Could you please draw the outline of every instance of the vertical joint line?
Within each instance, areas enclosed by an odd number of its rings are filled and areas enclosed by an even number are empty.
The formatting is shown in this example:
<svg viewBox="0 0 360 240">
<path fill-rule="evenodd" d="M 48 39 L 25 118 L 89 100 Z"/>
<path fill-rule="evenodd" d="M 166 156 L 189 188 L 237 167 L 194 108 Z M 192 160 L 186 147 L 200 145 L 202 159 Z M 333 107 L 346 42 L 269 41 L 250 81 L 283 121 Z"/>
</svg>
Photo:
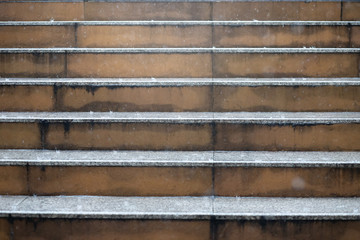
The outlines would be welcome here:
<svg viewBox="0 0 360 240">
<path fill-rule="evenodd" d="M 344 20 L 343 19 L 343 0 L 341 0 L 341 8 L 340 17 L 340 21 Z"/>
<path fill-rule="evenodd" d="M 212 215 L 210 219 L 210 239 L 212 240 L 216 240 L 216 221 L 214 215 Z"/>
<path fill-rule="evenodd" d="M 26 189 L 27 195 L 28 195 L 32 194 L 30 192 L 30 172 L 29 174 L 30 169 L 28 168 L 30 168 L 28 162 L 26 165 Z"/>
<path fill-rule="evenodd" d="M 46 148 L 46 135 L 48 131 L 49 123 L 49 122 L 45 120 L 41 120 L 39 123 L 40 132 L 41 140 L 41 148 L 44 149 Z"/>
<path fill-rule="evenodd" d="M 67 56 L 68 54 L 66 50 L 64 54 L 65 55 L 64 58 L 64 73 L 65 77 L 68 77 L 68 68 L 67 63 L 68 65 Z"/>
<path fill-rule="evenodd" d="M 75 23 L 74 26 L 74 47 L 78 47 L 78 23 Z"/>
</svg>

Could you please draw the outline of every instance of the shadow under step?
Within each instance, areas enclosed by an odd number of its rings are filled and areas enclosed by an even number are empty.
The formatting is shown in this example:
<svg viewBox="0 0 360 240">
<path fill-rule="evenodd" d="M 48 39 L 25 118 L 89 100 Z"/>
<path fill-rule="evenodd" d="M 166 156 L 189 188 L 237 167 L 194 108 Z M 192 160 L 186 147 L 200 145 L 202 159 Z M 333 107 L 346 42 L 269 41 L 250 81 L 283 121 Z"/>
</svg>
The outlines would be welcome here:
<svg viewBox="0 0 360 240">
<path fill-rule="evenodd" d="M 359 77 L 359 68 L 360 48 L 0 48 L 0 77 L 53 77 L 60 78 L 64 77 L 73 78 L 91 77 L 95 78 L 102 77 L 127 77 L 131 78 L 146 77 L 162 77 L 169 78 L 173 77 L 196 78 L 258 77 Z"/>
<path fill-rule="evenodd" d="M 350 197 L 360 196 L 360 152 L 354 152 L 236 152 L 207 151 L 203 152 L 161 151 L 70 151 L 27 150 L 0 150 L 0 194 L 27 195 L 94 195 L 117 196 L 202 196 L 206 195 L 227 196 L 303 197 Z"/>
<path fill-rule="evenodd" d="M 179 113 L 169 112 L 80 112 L 1 112 L 0 117 L 0 148 L 4 149 L 11 148 L 63 149 L 122 150 L 234 150 L 307 151 L 353 151 L 360 150 L 360 112 L 330 112 L 326 113 L 312 112 L 229 112 L 222 113 L 216 112 L 183 112 Z"/>
<path fill-rule="evenodd" d="M 355 112 L 360 111 L 360 78 L 226 78 L 162 78 L 122 79 L 115 78 L 109 79 L 70 79 L 66 78 L 54 79 L 43 78 L 39 79 L 28 78 L 24 79 L 14 78 L 6 79 L 2 78 L 0 82 L 0 111 L 63 111 L 67 112 L 76 111 L 95 111 L 134 112 L 138 111 L 157 112 L 179 112 L 183 111 L 214 112 L 249 111 L 300 111 L 305 112 L 309 111 L 318 112 L 326 111 L 339 112 Z"/>
<path fill-rule="evenodd" d="M 7 237 L 11 236 L 17 239 L 28 239 L 32 236 L 50 238 L 61 237 L 65 238 L 82 236 L 91 239 L 108 239 L 121 237 L 135 239 L 144 237 L 157 239 L 170 235 L 176 239 L 231 239 L 237 239 L 241 236 L 247 239 L 261 239 L 265 237 L 269 239 L 318 239 L 322 238 L 331 239 L 338 239 L 342 237 L 349 239 L 358 239 L 360 235 L 360 202 L 359 198 L 257 198 L 195 197 L 111 197 L 75 196 L 39 197 L 13 196 L 0 196 L 1 235 Z"/>
</svg>

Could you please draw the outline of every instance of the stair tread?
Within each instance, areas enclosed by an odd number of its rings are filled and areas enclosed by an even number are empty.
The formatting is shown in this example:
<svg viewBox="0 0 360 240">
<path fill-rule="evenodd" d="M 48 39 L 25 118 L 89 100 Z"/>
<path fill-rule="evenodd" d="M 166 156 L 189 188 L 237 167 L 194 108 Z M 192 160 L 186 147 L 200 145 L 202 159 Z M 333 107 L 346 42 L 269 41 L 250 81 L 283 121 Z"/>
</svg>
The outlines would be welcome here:
<svg viewBox="0 0 360 240">
<path fill-rule="evenodd" d="M 288 54 L 297 53 L 301 54 L 312 53 L 360 53 L 360 48 L 312 48 L 314 47 L 306 48 L 307 47 L 299 48 L 266 48 L 262 47 L 252 48 L 218 48 L 212 47 L 214 48 L 0 48 L 0 54 L 15 53 L 71 53 L 69 54 L 78 53 L 102 53 L 106 54 L 113 53 L 158 53 L 168 54 L 175 53 L 239 53 L 261 53 Z"/>
<path fill-rule="evenodd" d="M 0 150 L 0 166 L 12 165 L 13 166 L 22 166 L 26 165 L 35 166 L 133 166 L 142 166 L 146 167 L 151 166 L 172 166 L 176 167 L 180 166 L 203 167 L 325 167 L 360 168 L 360 152 L 290 152 L 286 151 L 280 152 L 258 151 L 101 151 L 55 150 Z"/>
<path fill-rule="evenodd" d="M 348 123 L 360 123 L 360 112 L 93 112 L 88 112 L 0 112 L 0 122 L 34 122 L 41 121 L 56 122 L 60 121 L 77 122 L 125 122 L 178 123 L 210 123 L 215 122 L 271 124 L 325 124 Z"/>
<path fill-rule="evenodd" d="M 246 219 L 248 220 L 265 218 L 269 220 L 273 219 L 296 220 L 360 220 L 360 198 L 270 198 L 266 197 L 262 198 L 252 197 L 116 197 L 94 196 L 0 196 L 0 217 L 31 217 L 54 218 L 79 218 L 142 219 L 208 219 L 212 218 L 219 219 Z"/>
<path fill-rule="evenodd" d="M 74 25 L 97 26 L 104 26 L 108 25 L 113 26 L 159 26 L 159 25 L 186 26 L 200 25 L 211 26 L 213 25 L 218 26 L 290 26 L 294 25 L 299 26 L 356 26 L 360 25 L 360 21 L 259 21 L 235 21 L 231 20 L 227 21 L 191 21 L 193 20 L 187 21 L 143 21 L 138 21 L 0 21 L 0 26 L 63 26 Z"/>
<path fill-rule="evenodd" d="M 0 78 L 0 85 L 52 85 L 57 84 L 61 85 L 78 86 L 137 86 L 206 86 L 210 85 L 223 86 L 231 85 L 229 86 L 294 86 L 325 86 L 329 85 L 338 86 L 360 86 L 360 78 Z"/>
</svg>

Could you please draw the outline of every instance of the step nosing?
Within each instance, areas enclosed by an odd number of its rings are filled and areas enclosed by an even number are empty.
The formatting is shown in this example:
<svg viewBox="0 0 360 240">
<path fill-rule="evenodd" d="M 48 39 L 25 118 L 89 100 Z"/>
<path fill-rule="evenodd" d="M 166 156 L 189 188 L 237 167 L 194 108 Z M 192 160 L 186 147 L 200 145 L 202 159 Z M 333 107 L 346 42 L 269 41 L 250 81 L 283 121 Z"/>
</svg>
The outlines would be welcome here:
<svg viewBox="0 0 360 240">
<path fill-rule="evenodd" d="M 82 87 L 86 86 L 105 87 L 141 87 L 186 86 L 360 86 L 360 78 L 0 78 L 0 85 L 8 86 L 12 85 L 39 86 L 75 86 Z"/>
<path fill-rule="evenodd" d="M 198 21 L 194 20 L 186 21 L 171 21 L 152 20 L 148 21 L 0 21 L 0 26 L 72 26 L 76 25 L 81 26 L 164 26 L 162 25 L 169 26 L 360 26 L 360 21 L 263 21 L 259 20 L 247 21 L 232 21 L 234 20 L 226 21 Z"/>
<path fill-rule="evenodd" d="M 360 152 L 290 152 L 286 151 L 280 152 L 254 151 L 154 151 L 95 151 L 55 150 L 0 150 L 0 166 L 85 166 L 132 167 L 150 167 L 154 166 L 165 167 L 248 167 L 311 168 L 325 167 L 348 168 L 360 168 Z"/>
<path fill-rule="evenodd" d="M 133 219 L 157 219 L 161 218 L 176 219 L 259 219 L 264 219 L 332 220 L 360 220 L 360 198 L 296 198 L 242 197 L 216 197 L 212 196 L 206 197 L 123 197 L 67 196 L 0 196 L 0 216 L 7 217 L 62 218 L 72 218 Z"/>
<path fill-rule="evenodd" d="M 192 53 L 220 53 L 245 53 L 252 54 L 250 53 L 267 54 L 283 54 L 300 53 L 298 54 L 317 53 L 321 54 L 324 53 L 360 53 L 360 48 L 304 48 L 256 48 L 212 48 L 0 48 L 0 54 L 24 54 L 28 53 L 39 54 L 51 53 L 56 54 L 74 54 L 78 53 L 87 54 L 119 54 L 123 53 L 144 54 L 164 54 L 181 53 L 185 54 Z"/>
<path fill-rule="evenodd" d="M 178 112 L 92 112 L 0 112 L 0 122 L 67 122 L 71 123 L 82 122 L 93 122 L 102 123 L 115 122 L 162 123 L 215 123 L 270 124 L 325 124 L 348 123 L 360 123 L 360 112 Z"/>
</svg>

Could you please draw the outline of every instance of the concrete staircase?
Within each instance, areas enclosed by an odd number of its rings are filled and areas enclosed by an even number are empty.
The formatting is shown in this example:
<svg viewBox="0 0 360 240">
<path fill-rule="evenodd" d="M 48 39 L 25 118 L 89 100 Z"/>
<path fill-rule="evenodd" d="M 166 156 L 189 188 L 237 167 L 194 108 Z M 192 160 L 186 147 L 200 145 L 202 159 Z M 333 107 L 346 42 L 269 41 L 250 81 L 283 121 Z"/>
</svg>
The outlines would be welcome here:
<svg viewBox="0 0 360 240">
<path fill-rule="evenodd" d="M 210 0 L 100 1 L 0 1 L 0 133 L 0 239 L 202 239 L 206 240 L 233 239 L 360 239 L 360 1 L 214 1 Z"/>
</svg>

